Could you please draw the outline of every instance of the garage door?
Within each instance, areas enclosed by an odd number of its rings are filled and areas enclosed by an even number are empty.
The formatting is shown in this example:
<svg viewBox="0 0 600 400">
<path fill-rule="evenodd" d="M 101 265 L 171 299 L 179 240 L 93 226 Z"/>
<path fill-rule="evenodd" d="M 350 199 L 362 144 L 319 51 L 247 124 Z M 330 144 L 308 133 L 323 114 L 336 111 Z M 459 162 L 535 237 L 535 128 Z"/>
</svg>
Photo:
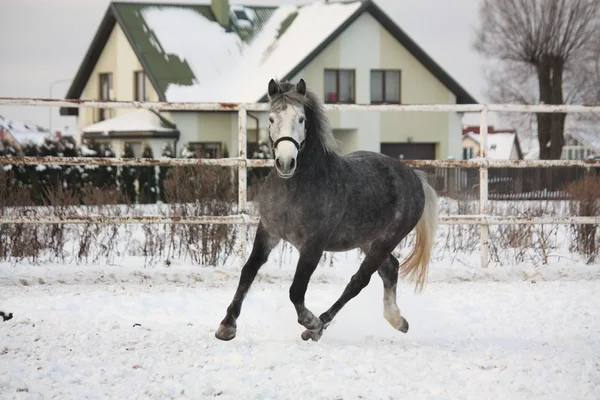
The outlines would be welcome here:
<svg viewBox="0 0 600 400">
<path fill-rule="evenodd" d="M 381 143 L 381 148 L 380 152 L 394 158 L 399 158 L 402 154 L 404 159 L 408 160 L 427 159 L 435 159 L 435 143 Z"/>
</svg>

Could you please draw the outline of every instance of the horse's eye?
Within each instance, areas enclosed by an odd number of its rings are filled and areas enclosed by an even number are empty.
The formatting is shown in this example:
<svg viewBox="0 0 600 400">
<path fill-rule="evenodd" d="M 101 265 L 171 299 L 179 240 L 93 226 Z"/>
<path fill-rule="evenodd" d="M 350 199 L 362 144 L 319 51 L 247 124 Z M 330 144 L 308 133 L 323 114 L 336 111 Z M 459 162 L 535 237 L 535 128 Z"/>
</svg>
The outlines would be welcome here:
<svg viewBox="0 0 600 400">
<path fill-rule="evenodd" d="M 274 123 L 274 121 L 272 117 L 269 117 L 269 119 L 270 123 Z"/>
<path fill-rule="evenodd" d="M 299 119 L 299 123 L 304 123 L 305 118 L 304 117 L 300 117 Z"/>
</svg>

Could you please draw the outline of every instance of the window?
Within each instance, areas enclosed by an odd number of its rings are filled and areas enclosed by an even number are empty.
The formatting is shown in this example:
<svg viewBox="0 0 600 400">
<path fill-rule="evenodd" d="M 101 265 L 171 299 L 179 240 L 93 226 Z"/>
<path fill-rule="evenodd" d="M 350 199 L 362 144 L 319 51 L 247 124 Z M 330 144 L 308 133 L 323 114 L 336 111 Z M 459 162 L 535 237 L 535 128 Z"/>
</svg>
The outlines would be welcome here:
<svg viewBox="0 0 600 400">
<path fill-rule="evenodd" d="M 221 158 L 221 142 L 190 142 L 189 145 L 190 149 L 195 153 L 197 158 Z"/>
<path fill-rule="evenodd" d="M 474 149 L 471 147 L 464 147 L 463 150 L 463 160 L 466 160 L 474 158 Z"/>
<path fill-rule="evenodd" d="M 338 70 L 326 69 L 324 73 L 324 103 L 355 103 L 355 70 Z"/>
<path fill-rule="evenodd" d="M 149 91 L 150 85 L 149 80 L 147 76 L 144 71 L 135 71 L 134 74 L 134 101 L 149 101 Z"/>
<path fill-rule="evenodd" d="M 113 99 L 113 84 L 112 73 L 99 73 L 99 82 L 100 86 L 99 91 L 99 99 L 106 101 Z M 104 120 L 108 117 L 109 113 L 109 109 L 104 109 L 100 108 L 102 109 L 98 109 L 98 121 Z"/>
<path fill-rule="evenodd" d="M 401 74 L 401 70 L 371 70 L 371 104 L 384 103 L 400 104 Z"/>
</svg>

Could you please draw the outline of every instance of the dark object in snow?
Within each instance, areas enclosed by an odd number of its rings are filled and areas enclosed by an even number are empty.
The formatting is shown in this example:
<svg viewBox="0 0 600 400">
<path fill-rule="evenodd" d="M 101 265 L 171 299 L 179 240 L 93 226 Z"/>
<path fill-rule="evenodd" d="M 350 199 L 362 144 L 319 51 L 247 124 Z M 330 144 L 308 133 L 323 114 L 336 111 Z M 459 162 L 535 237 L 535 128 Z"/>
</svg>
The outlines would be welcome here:
<svg viewBox="0 0 600 400">
<path fill-rule="evenodd" d="M 0 311 L 0 315 L 3 319 L 3 321 L 7 321 L 13 318 L 13 314 L 12 313 L 8 313 L 8 314 L 2 311 Z"/>
<path fill-rule="evenodd" d="M 299 250 L 300 255 L 289 296 L 297 312 L 298 322 L 307 330 L 300 336 L 305 340 L 318 341 L 325 330 L 342 308 L 368 285 L 375 271 L 382 278 L 384 290 L 383 303 L 384 317 L 394 329 L 406 333 L 410 325 L 401 314 L 396 302 L 397 277 L 405 277 L 415 281 L 417 291 L 423 288 L 427 277 L 430 258 L 438 223 L 437 193 L 429 184 L 426 172 L 414 170 L 399 160 L 377 152 L 359 151 L 343 156 L 338 154 L 337 145 L 324 109 L 317 96 L 308 90 L 303 78 L 296 84 L 270 79 L 267 89 L 269 112 L 269 134 L 275 165 L 265 180 L 257 197 L 260 220 L 256 232 L 252 251 L 243 268 L 235 294 L 214 336 L 221 340 L 231 340 L 236 336 L 237 320 L 240 314 L 243 301 L 260 268 L 280 241 L 285 240 Z M 318 318 L 305 305 L 305 295 L 310 279 L 325 251 L 334 252 L 348 251 L 357 248 L 365 253 L 364 260 L 336 302 Z M 415 231 L 415 247 L 401 264 L 391 253 L 407 235 Z"/>
<path fill-rule="evenodd" d="M 138 323 L 135 323 L 133 326 L 133 327 L 140 326 L 142 325 Z"/>
</svg>

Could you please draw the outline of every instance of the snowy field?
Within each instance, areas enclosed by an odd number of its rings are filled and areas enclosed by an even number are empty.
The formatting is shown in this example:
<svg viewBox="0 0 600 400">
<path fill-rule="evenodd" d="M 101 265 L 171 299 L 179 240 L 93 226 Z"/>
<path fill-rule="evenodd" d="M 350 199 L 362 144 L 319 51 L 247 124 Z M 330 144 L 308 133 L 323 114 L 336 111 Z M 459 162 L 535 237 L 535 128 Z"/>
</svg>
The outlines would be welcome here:
<svg viewBox="0 0 600 400">
<path fill-rule="evenodd" d="M 393 330 L 382 317 L 382 286 L 379 277 L 374 277 L 368 287 L 342 310 L 319 342 L 304 342 L 287 292 L 293 275 L 293 261 L 280 265 L 272 261 L 265 266 L 245 301 L 238 325 L 238 335 L 232 342 L 220 342 L 213 335 L 236 288 L 238 273 L 235 267 L 212 268 L 177 265 L 144 269 L 142 261 L 132 258 L 120 266 L 41 266 L 0 264 L 0 310 L 14 312 L 14 319 L 0 323 L 0 399 L 164 398 L 289 399 L 600 399 L 600 286 L 598 265 L 576 265 L 566 260 L 542 267 L 490 267 L 485 270 L 445 266 L 439 262 L 434 263 L 425 293 L 416 296 L 408 284 L 399 286 L 398 304 L 411 326 L 407 335 Z M 329 308 L 357 267 L 354 257 L 341 255 L 332 266 L 322 265 L 316 272 L 307 292 L 307 306 L 317 314 Z"/>
</svg>

